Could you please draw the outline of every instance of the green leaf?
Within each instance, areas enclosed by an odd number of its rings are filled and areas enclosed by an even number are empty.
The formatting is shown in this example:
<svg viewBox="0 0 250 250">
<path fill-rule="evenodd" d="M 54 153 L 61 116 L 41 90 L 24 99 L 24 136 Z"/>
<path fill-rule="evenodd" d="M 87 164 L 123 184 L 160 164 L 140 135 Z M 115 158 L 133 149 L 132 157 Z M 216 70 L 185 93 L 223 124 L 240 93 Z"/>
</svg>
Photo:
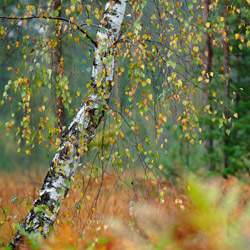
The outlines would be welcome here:
<svg viewBox="0 0 250 250">
<path fill-rule="evenodd" d="M 92 20 L 88 19 L 87 18 L 86 23 L 89 27 L 92 23 Z"/>
<path fill-rule="evenodd" d="M 107 62 L 108 61 L 107 57 L 103 57 L 103 64 L 105 65 Z"/>
<path fill-rule="evenodd" d="M 51 79 L 52 70 L 50 69 L 48 69 L 47 72 L 49 76 L 49 79 Z"/>
</svg>

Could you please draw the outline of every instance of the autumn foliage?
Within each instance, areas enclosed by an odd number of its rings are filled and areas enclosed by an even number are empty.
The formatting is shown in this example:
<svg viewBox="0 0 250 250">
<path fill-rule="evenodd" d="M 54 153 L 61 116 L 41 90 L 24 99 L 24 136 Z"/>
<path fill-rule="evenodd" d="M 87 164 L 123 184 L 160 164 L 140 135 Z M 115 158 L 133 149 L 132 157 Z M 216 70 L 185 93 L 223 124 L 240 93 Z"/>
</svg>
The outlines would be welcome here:
<svg viewBox="0 0 250 250">
<path fill-rule="evenodd" d="M 48 239 L 43 239 L 37 235 L 31 235 L 25 238 L 26 245 L 19 249 L 191 249 L 247 249 L 248 244 L 250 220 L 248 205 L 250 194 L 250 185 L 241 183 L 238 179 L 231 177 L 225 180 L 221 178 L 206 179 L 201 180 L 191 176 L 182 181 L 176 178 L 174 186 L 170 181 L 152 179 L 147 181 L 139 177 L 131 183 L 129 173 L 122 178 L 115 175 L 104 174 L 102 185 L 99 179 L 85 181 L 80 172 L 68 196 L 60 214 Z M 33 173 L 20 180 L 17 173 L 8 174 L 1 174 L 0 190 L 1 202 L 1 222 L 0 235 L 2 248 L 12 239 L 19 222 L 24 219 L 37 193 L 35 186 L 39 188 L 41 180 L 40 175 Z"/>
</svg>

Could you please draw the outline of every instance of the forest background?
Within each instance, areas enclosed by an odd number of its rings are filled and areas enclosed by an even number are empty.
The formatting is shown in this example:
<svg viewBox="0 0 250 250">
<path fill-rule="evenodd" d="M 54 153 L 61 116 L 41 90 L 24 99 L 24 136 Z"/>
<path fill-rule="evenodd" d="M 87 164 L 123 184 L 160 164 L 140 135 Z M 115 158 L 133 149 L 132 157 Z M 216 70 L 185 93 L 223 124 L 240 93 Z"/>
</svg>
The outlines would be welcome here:
<svg viewBox="0 0 250 250">
<path fill-rule="evenodd" d="M 242 210 L 234 219 L 240 229 L 239 216 L 247 214 L 247 200 L 250 169 L 250 80 L 249 1 L 238 0 L 212 1 L 205 0 L 169 1 L 127 1 L 127 7 L 114 57 L 114 77 L 110 100 L 105 115 L 81 161 L 79 169 L 71 185 L 72 189 L 58 224 L 63 230 L 55 230 L 59 238 L 71 230 L 86 244 L 85 230 L 91 228 L 88 243 L 96 246 L 93 242 L 106 246 L 110 242 L 115 245 L 115 236 L 105 236 L 105 217 L 121 217 L 128 229 L 118 226 L 123 231 L 143 230 L 136 218 L 140 211 L 151 213 L 151 209 L 160 209 L 159 214 L 175 210 L 174 222 L 165 224 L 178 225 L 178 214 L 183 212 L 185 233 L 175 235 L 171 226 L 165 228 L 163 221 L 152 235 L 156 236 L 155 242 L 150 233 L 144 232 L 136 238 L 134 247 L 145 245 L 145 238 L 156 247 L 162 244 L 166 247 L 172 244 L 188 249 L 190 242 L 190 234 L 198 241 L 194 243 L 200 249 L 208 244 L 211 249 L 219 249 L 214 238 L 206 231 L 215 221 L 206 224 L 204 216 L 216 202 L 215 220 L 222 217 L 220 210 L 225 209 L 223 196 L 218 195 L 224 188 L 234 198 L 239 189 L 241 200 L 234 201 L 228 215 L 235 209 Z M 0 2 L 0 80 L 1 105 L 0 110 L 0 167 L 2 179 L 1 195 L 2 221 L 3 234 L 2 244 L 7 244 L 18 227 L 15 223 L 23 220 L 38 192 L 51 160 L 60 144 L 60 140 L 91 88 L 91 76 L 95 55 L 96 33 L 103 21 L 105 1 L 25 1 L 6 0 Z M 218 194 L 207 198 L 206 204 L 200 205 L 206 195 L 204 189 L 213 187 L 209 180 L 216 186 L 213 192 Z M 206 243 L 197 240 L 200 226 L 205 233 Z M 234 244 L 242 244 L 241 249 L 248 243 L 237 234 Z M 199 210 L 202 223 L 194 223 L 195 209 Z M 154 206 L 141 209 L 137 207 L 142 200 Z M 203 184 L 188 175 L 191 172 L 203 179 Z M 126 243 L 130 242 L 129 233 L 125 233 Z M 112 59 L 108 57 L 102 61 L 107 64 Z M 114 210 L 109 208 L 109 198 Z M 189 191 L 187 183 L 194 188 Z M 8 190 L 3 189 L 10 182 Z M 67 241 L 61 244 L 74 244 Z M 229 244 L 225 235 L 225 244 Z M 143 214 L 143 218 L 151 217 Z M 148 228 L 153 227 L 151 221 Z"/>
</svg>

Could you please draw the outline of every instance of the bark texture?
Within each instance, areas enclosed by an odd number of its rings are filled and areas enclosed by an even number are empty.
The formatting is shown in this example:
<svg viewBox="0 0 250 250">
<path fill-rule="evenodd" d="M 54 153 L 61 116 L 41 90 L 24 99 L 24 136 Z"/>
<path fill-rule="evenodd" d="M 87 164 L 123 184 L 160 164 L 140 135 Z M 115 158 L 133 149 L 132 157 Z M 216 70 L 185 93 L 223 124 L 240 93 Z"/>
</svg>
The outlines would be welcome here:
<svg viewBox="0 0 250 250">
<path fill-rule="evenodd" d="M 61 144 L 52 161 L 48 172 L 45 178 L 38 197 L 35 201 L 33 207 L 29 213 L 21 226 L 26 233 L 36 232 L 38 231 L 46 238 L 49 232 L 49 228 L 53 225 L 56 218 L 60 210 L 62 203 L 70 188 L 70 184 L 77 168 L 81 157 L 87 149 L 89 143 L 94 136 L 95 131 L 101 120 L 104 114 L 109 97 L 113 79 L 114 61 L 114 56 L 115 45 L 118 40 L 126 6 L 126 0 L 108 1 L 105 8 L 106 9 L 100 29 L 96 34 L 97 46 L 94 55 L 94 60 L 92 72 L 92 81 L 91 88 L 88 95 L 84 100 L 81 107 L 68 128 L 61 138 Z M 14 249 L 17 249 L 19 244 L 23 242 L 23 238 L 19 230 L 15 235 L 14 242 L 11 244 Z"/>
<path fill-rule="evenodd" d="M 204 92 L 203 105 L 205 106 L 209 104 L 210 99 L 209 86 L 211 78 L 210 72 L 211 74 L 212 60 L 212 56 L 211 39 L 209 33 L 204 33 L 203 38 L 205 42 L 204 51 L 204 59 L 203 57 L 204 69 L 205 72 L 204 77 Z M 209 136 L 208 134 L 208 138 L 206 138 L 204 142 L 205 146 L 206 153 L 208 154 L 209 162 L 209 166 L 208 166 L 210 170 L 214 170 L 215 168 L 214 162 L 213 159 L 213 153 L 214 149 L 213 144 L 213 139 L 210 134 Z M 209 19 L 210 9 L 209 11 L 210 0 L 204 0 L 203 20 L 204 26 L 209 20 Z M 214 129 L 212 124 L 207 126 L 204 129 L 204 131 L 210 132 Z"/>
</svg>

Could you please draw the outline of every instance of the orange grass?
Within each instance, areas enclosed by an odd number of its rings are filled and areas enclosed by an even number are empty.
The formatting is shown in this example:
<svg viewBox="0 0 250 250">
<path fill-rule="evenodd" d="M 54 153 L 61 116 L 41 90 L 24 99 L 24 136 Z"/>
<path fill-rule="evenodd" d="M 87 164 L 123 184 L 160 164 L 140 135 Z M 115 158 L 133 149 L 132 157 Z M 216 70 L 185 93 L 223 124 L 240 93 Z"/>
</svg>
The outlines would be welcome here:
<svg viewBox="0 0 250 250">
<path fill-rule="evenodd" d="M 188 250 L 203 249 L 234 249 L 232 244 L 227 242 L 228 236 L 228 225 L 239 227 L 238 231 L 232 233 L 233 237 L 239 237 L 242 242 L 250 236 L 249 218 L 246 211 L 250 193 L 250 185 L 242 184 L 235 178 L 231 177 L 227 180 L 221 179 L 211 179 L 203 182 L 204 189 L 200 186 L 196 189 L 196 182 L 189 184 L 185 181 L 177 180 L 178 185 L 174 186 L 167 180 L 157 181 L 153 178 L 146 181 L 139 177 L 131 182 L 129 175 L 121 177 L 104 174 L 103 183 L 100 189 L 101 177 L 93 180 L 84 178 L 84 173 L 79 173 L 62 207 L 60 214 L 55 223 L 54 230 L 47 240 L 40 239 L 40 249 L 89 249 L 184 249 Z M 31 206 L 31 199 L 34 200 L 42 182 L 44 174 L 29 174 L 29 176 L 19 173 L 2 173 L 0 177 L 0 189 L 1 205 L 0 218 L 2 225 L 0 229 L 0 239 L 2 244 L 7 244 L 12 238 L 16 230 L 15 223 L 23 221 Z M 225 205 L 224 198 L 236 186 L 239 192 L 236 204 L 229 204 L 232 208 L 228 215 L 224 216 L 223 211 Z M 218 196 L 205 203 L 209 198 L 204 195 L 211 190 L 216 190 Z M 8 211 L 6 217 L 2 211 L 8 207 Z M 27 245 L 19 249 L 31 249 Z M 11 201 L 16 194 L 15 202 Z M 187 190 L 191 187 L 193 193 Z M 241 223 L 242 217 L 245 223 Z M 236 238 L 236 245 L 239 244 Z"/>
</svg>

